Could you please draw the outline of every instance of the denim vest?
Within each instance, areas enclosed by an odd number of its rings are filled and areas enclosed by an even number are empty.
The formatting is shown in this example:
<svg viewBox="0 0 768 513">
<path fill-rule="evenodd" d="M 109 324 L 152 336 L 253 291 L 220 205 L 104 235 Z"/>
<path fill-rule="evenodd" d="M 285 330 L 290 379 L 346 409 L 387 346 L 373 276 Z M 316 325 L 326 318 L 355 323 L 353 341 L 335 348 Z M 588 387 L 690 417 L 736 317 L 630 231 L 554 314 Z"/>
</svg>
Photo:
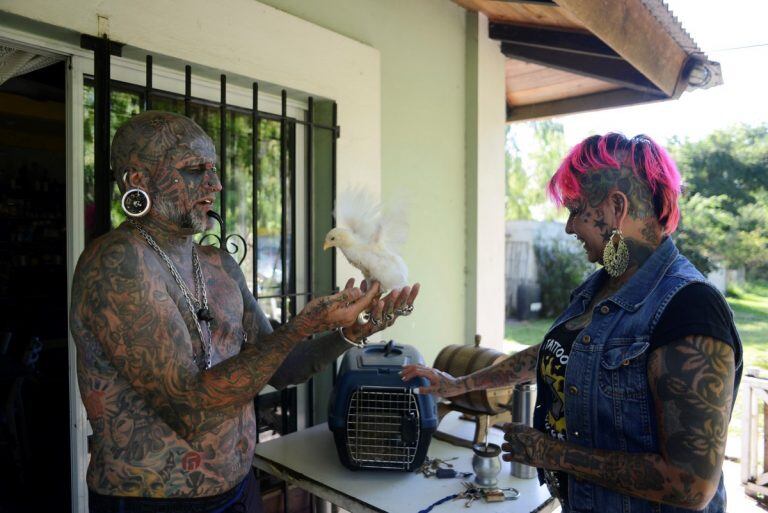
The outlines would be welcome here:
<svg viewBox="0 0 768 513">
<path fill-rule="evenodd" d="M 704 276 L 684 257 L 680 255 L 671 238 L 667 237 L 651 256 L 617 293 L 594 306 L 592 322 L 579 333 L 574 341 L 566 369 L 564 390 L 567 441 L 584 447 L 626 452 L 660 453 L 654 402 L 648 383 L 646 366 L 650 336 L 669 302 L 682 287 L 693 282 L 706 282 Z M 563 512 L 653 512 L 678 513 L 692 511 L 635 498 L 568 475 L 568 498 Z M 572 293 L 570 305 L 551 327 L 551 331 L 571 319 L 583 314 L 607 276 L 604 270 L 598 270 Z M 734 402 L 741 377 L 742 363 L 741 343 L 731 315 L 731 328 L 734 344 L 736 372 L 734 390 Z M 717 492 L 703 512 L 720 513 L 727 509 L 722 473 Z M 534 415 L 534 428 L 543 431 L 546 410 L 538 401 Z M 541 390 L 545 385 L 539 381 L 537 389 Z M 543 473 L 539 470 L 539 478 L 543 483 Z"/>
</svg>

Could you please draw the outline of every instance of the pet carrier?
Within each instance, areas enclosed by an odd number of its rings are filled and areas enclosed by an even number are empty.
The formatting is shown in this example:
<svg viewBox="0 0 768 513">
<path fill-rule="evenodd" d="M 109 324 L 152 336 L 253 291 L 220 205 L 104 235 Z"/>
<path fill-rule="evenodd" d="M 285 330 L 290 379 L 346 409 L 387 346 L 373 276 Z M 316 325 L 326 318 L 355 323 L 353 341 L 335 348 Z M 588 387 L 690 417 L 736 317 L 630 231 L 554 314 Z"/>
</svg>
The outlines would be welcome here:
<svg viewBox="0 0 768 513">
<path fill-rule="evenodd" d="M 403 383 L 399 373 L 404 364 L 424 364 L 423 359 L 415 348 L 390 342 L 385 344 L 373 344 L 360 348 L 353 348 L 344 355 L 329 405 L 329 426 L 333 433 L 341 463 L 351 469 L 383 469 L 411 471 L 420 467 L 425 459 L 432 434 L 437 428 L 438 420 L 435 400 L 431 395 L 413 394 L 413 387 L 428 386 L 426 378 L 417 378 Z"/>
</svg>

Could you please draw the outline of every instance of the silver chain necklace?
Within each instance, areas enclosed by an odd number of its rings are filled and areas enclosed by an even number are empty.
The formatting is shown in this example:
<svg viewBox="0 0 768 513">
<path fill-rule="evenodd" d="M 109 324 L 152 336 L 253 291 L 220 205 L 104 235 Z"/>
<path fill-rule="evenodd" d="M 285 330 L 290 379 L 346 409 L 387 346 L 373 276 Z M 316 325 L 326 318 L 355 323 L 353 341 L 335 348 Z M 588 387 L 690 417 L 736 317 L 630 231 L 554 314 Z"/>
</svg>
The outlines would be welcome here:
<svg viewBox="0 0 768 513">
<path fill-rule="evenodd" d="M 138 223 L 132 219 L 128 221 L 135 227 L 148 243 L 158 254 L 165 263 L 182 292 L 195 325 L 201 341 L 202 354 L 198 355 L 193 346 L 193 359 L 201 370 L 209 369 L 211 365 L 211 354 L 212 336 L 209 324 L 207 325 L 209 335 L 206 340 L 200 320 L 210 324 L 213 319 L 208 308 L 207 293 L 205 282 L 195 244 L 192 247 L 192 261 L 195 278 L 195 295 L 193 295 L 180 275 L 174 264 L 168 256 L 159 246 L 152 236 Z M 196 298 L 201 295 L 201 300 Z"/>
</svg>

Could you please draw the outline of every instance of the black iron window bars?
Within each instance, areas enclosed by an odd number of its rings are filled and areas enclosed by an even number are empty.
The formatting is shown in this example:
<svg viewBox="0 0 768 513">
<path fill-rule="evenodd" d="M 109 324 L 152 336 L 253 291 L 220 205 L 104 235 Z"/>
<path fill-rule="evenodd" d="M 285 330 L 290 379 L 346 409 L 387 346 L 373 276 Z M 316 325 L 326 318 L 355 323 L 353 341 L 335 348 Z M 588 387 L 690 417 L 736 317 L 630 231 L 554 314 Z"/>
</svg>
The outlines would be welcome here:
<svg viewBox="0 0 768 513">
<path fill-rule="evenodd" d="M 184 95 L 153 88 L 153 56 L 146 56 L 146 79 L 143 87 L 111 80 L 111 55 L 121 56 L 122 45 L 104 38 L 83 35 L 80 42 L 83 47 L 94 51 L 94 188 L 95 216 L 94 237 L 104 233 L 110 229 L 110 209 L 113 176 L 109 166 L 111 95 L 112 88 L 132 91 L 143 96 L 143 109 L 153 109 L 153 98 L 167 98 L 183 102 L 185 115 L 190 116 L 195 104 L 219 109 L 219 171 L 222 184 L 227 181 L 228 114 L 232 112 L 249 115 L 251 119 L 252 217 L 253 249 L 251 255 L 253 274 L 253 292 L 256 299 L 274 299 L 280 301 L 280 324 L 296 313 L 296 301 L 300 296 L 310 300 L 317 292 L 313 292 L 313 252 L 315 219 L 312 206 L 316 187 L 313 170 L 315 159 L 316 131 L 327 131 L 330 148 L 323 149 L 330 154 L 330 208 L 336 195 L 336 141 L 340 134 L 335 101 L 332 105 L 330 125 L 315 121 L 315 100 L 309 96 L 306 120 L 288 116 L 286 90 L 281 91 L 281 110 L 279 114 L 259 110 L 259 86 L 257 82 L 252 83 L 252 107 L 248 109 L 227 104 L 227 77 L 222 73 L 220 77 L 220 101 L 214 102 L 192 96 L 192 65 L 185 65 Z M 258 192 L 261 186 L 261 160 L 259 154 L 259 124 L 263 119 L 280 123 L 280 196 L 281 200 L 280 247 L 281 278 L 279 294 L 259 295 L 257 280 L 258 268 Z M 305 187 L 307 201 L 306 216 L 306 274 L 307 292 L 297 292 L 296 275 L 296 167 L 295 150 L 297 125 L 305 128 L 305 152 L 306 164 Z M 227 227 L 227 188 L 221 191 L 221 211 L 217 217 L 220 225 L 219 234 L 207 233 L 202 240 L 213 239 L 222 248 L 232 254 L 242 254 L 239 264 L 247 258 L 247 241 L 242 235 L 230 232 Z M 283 434 L 296 429 L 296 388 L 289 388 L 280 393 L 280 404 Z M 310 425 L 314 423 L 314 380 L 310 380 L 308 387 L 307 420 Z M 330 260 L 330 284 L 336 283 L 334 254 Z M 258 412 L 260 398 L 256 396 L 256 407 Z M 335 382 L 335 365 L 331 371 Z M 260 427 L 257 413 L 257 432 Z"/>
</svg>

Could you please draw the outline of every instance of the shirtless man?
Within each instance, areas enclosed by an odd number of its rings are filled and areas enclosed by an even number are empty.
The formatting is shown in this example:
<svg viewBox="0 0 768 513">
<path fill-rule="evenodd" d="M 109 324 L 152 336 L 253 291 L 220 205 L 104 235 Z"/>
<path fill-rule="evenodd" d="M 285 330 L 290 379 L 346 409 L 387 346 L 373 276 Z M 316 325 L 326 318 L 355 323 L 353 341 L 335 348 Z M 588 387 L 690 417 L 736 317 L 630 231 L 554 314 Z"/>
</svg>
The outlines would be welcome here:
<svg viewBox="0 0 768 513">
<path fill-rule="evenodd" d="M 117 131 L 112 146 L 112 168 L 121 189 L 140 189 L 122 201 L 127 213 L 140 214 L 93 242 L 80 257 L 73 283 L 70 327 L 76 343 L 79 387 L 93 430 L 87 481 L 91 511 L 260 511 L 260 497 L 250 468 L 257 435 L 253 399 L 268 382 L 279 388 L 308 379 L 356 342 L 392 324 L 397 315 L 410 313 L 419 284 L 379 298 L 378 284 L 360 290 L 351 279 L 338 294 L 314 299 L 292 320 L 273 333 L 235 261 L 219 248 L 195 245 L 192 237 L 208 228 L 208 212 L 222 186 L 215 169 L 216 156 L 212 140 L 192 121 L 180 115 L 151 111 L 135 116 Z M 368 309 L 375 322 L 357 324 L 358 313 Z M 337 330 L 309 341 L 309 335 Z"/>
</svg>

